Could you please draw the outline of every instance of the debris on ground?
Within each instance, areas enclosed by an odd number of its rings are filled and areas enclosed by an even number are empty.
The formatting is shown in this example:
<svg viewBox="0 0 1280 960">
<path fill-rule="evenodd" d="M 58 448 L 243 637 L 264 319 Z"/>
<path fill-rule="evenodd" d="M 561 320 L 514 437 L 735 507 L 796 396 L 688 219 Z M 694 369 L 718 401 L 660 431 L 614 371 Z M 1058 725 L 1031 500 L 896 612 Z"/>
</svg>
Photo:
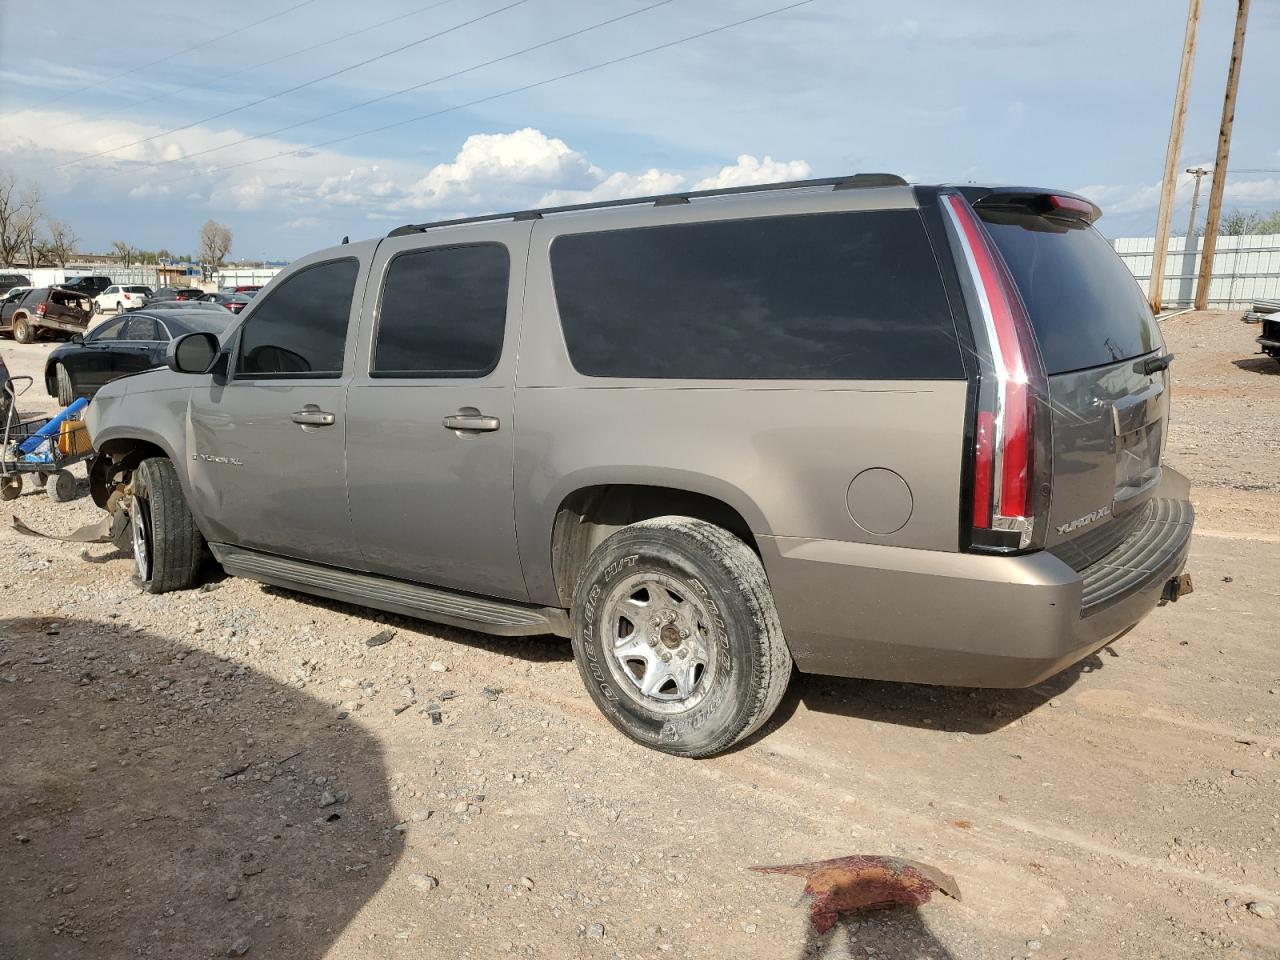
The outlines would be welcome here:
<svg viewBox="0 0 1280 960">
<path fill-rule="evenodd" d="M 874 855 L 853 855 L 823 861 L 777 866 L 753 866 L 748 869 L 762 873 L 798 876 L 806 879 L 805 896 L 811 897 L 809 916 L 817 933 L 826 933 L 835 923 L 839 914 L 871 910 L 899 905 L 919 906 L 929 901 L 934 891 L 939 890 L 953 899 L 960 900 L 960 891 L 953 877 L 926 864 L 898 858 Z"/>
<path fill-rule="evenodd" d="M 385 629 L 378 632 L 366 640 L 366 647 L 374 647 L 383 645 L 389 642 L 396 635 L 396 631 L 391 629 Z"/>
</svg>

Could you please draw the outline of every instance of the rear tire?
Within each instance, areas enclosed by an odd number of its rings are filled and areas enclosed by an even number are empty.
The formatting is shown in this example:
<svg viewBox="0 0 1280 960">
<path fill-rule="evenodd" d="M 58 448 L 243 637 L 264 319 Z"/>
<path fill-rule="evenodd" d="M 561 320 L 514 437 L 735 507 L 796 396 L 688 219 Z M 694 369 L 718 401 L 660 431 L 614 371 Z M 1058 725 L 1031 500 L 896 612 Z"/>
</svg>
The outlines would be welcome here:
<svg viewBox="0 0 1280 960">
<path fill-rule="evenodd" d="M 15 341 L 22 344 L 28 344 L 32 342 L 34 338 L 34 331 L 29 321 L 26 316 L 20 316 L 13 319 L 12 324 L 12 330 Z"/>
<path fill-rule="evenodd" d="M 169 459 L 158 457 L 143 460 L 133 475 L 131 485 L 133 493 L 130 504 L 131 541 L 135 558 L 135 566 L 140 584 L 146 592 L 157 594 L 193 587 L 197 580 L 202 555 L 203 539 L 185 502 L 176 470 Z"/>
<path fill-rule="evenodd" d="M 13 474 L 0 481 L 0 501 L 10 501 L 19 497 L 22 492 L 23 483 L 20 475 Z"/>
<path fill-rule="evenodd" d="M 55 368 L 55 373 L 58 403 L 64 408 L 70 405 L 75 399 L 74 385 L 69 373 L 63 364 L 59 363 Z"/>
<path fill-rule="evenodd" d="M 594 550 L 579 576 L 573 599 L 573 649 L 580 673 L 596 705 L 621 732 L 645 746 L 684 757 L 704 757 L 719 753 L 756 731 L 774 713 L 788 685 L 792 663 L 760 558 L 742 541 L 718 526 L 692 518 L 669 516 L 639 522 L 614 533 Z"/>
</svg>

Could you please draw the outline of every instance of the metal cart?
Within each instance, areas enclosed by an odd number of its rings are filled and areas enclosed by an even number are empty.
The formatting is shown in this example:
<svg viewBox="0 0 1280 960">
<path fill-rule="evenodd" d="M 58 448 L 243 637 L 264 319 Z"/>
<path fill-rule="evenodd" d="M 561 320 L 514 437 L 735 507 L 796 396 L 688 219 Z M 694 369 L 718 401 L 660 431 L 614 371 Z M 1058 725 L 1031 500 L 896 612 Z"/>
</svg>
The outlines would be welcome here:
<svg viewBox="0 0 1280 960">
<path fill-rule="evenodd" d="M 70 500 L 75 494 L 76 480 L 67 468 L 92 456 L 93 451 L 86 443 L 82 449 L 63 452 L 60 434 L 56 432 L 34 444 L 26 443 L 55 420 L 58 416 L 19 420 L 17 398 L 20 392 L 14 382 L 26 380 L 28 387 L 33 379 L 29 377 L 15 377 L 0 387 L 6 395 L 0 405 L 4 421 L 0 438 L 0 500 L 7 501 L 15 499 L 23 492 L 23 474 L 33 477 L 36 485 L 44 487 L 51 499 L 58 502 Z M 75 419 L 64 419 L 63 423 L 74 423 Z M 27 451 L 19 448 L 28 445 Z"/>
</svg>

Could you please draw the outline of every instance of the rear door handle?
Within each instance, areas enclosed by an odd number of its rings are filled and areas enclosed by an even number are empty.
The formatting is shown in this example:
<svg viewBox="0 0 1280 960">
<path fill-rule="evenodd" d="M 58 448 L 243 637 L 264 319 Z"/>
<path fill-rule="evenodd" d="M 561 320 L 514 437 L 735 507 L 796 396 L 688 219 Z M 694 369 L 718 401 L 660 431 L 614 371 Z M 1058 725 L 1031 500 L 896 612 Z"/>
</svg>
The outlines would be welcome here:
<svg viewBox="0 0 1280 960">
<path fill-rule="evenodd" d="M 468 410 L 444 417 L 441 423 L 445 428 L 456 431 L 479 432 L 489 432 L 498 430 L 500 426 L 499 418 L 482 414 Z"/>
<path fill-rule="evenodd" d="M 297 424 L 315 426 L 326 426 L 335 424 L 335 417 L 333 413 L 321 411 L 316 405 L 308 404 L 301 410 L 291 414 L 292 421 Z"/>
</svg>

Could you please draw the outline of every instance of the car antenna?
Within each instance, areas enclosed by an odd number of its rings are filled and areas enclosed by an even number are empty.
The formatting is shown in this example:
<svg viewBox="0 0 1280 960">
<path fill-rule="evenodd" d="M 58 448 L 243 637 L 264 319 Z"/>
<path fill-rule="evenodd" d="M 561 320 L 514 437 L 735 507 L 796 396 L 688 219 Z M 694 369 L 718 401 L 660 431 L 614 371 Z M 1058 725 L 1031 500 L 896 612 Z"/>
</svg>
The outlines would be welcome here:
<svg viewBox="0 0 1280 960">
<path fill-rule="evenodd" d="M 349 236 L 345 235 L 344 235 L 341 242 L 342 245 L 347 245 L 349 242 Z"/>
</svg>

